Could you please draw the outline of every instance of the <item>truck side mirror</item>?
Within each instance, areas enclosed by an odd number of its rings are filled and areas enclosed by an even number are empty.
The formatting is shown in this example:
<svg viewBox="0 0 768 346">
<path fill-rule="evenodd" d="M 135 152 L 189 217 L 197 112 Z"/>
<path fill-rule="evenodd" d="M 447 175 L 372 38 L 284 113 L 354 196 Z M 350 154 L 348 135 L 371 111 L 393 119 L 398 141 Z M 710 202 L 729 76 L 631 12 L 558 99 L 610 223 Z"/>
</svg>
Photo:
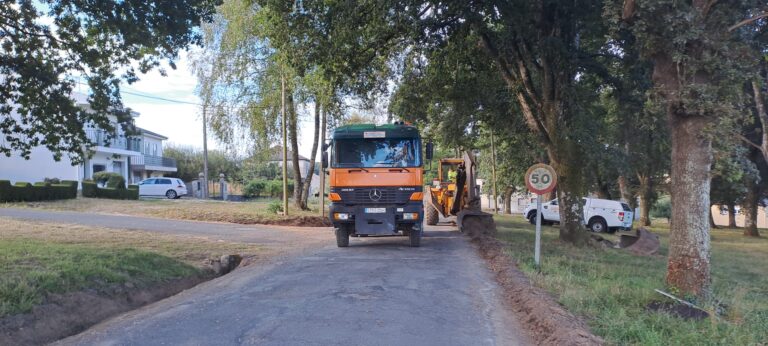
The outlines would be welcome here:
<svg viewBox="0 0 768 346">
<path fill-rule="evenodd" d="M 328 152 L 327 154 L 324 150 L 321 154 L 321 167 L 323 170 L 327 168 L 328 166 L 329 161 L 328 158 Z"/>
<path fill-rule="evenodd" d="M 434 150 L 432 142 L 428 142 L 426 145 L 426 159 L 428 160 L 432 160 L 433 156 L 433 150 Z"/>
<path fill-rule="evenodd" d="M 325 142 L 323 142 L 321 148 L 321 152 L 326 152 L 329 147 L 329 144 Z"/>
</svg>

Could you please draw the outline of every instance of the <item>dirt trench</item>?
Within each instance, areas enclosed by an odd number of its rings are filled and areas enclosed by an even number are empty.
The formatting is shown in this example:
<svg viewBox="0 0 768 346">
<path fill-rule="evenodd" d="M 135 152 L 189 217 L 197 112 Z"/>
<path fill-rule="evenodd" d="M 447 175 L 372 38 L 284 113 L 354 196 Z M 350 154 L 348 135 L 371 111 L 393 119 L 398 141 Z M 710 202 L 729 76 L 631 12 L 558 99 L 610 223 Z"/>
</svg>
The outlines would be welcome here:
<svg viewBox="0 0 768 346">
<path fill-rule="evenodd" d="M 0 320 L 0 345 L 43 345 L 79 333 L 96 324 L 117 315 L 169 297 L 216 277 L 212 272 L 201 275 L 172 280 L 147 287 L 140 287 L 130 284 L 117 285 L 105 290 L 86 290 L 61 294 L 52 294 L 47 297 L 44 303 L 34 307 L 31 312 L 6 317 Z"/>
<path fill-rule="evenodd" d="M 603 345 L 605 341 L 592 333 L 584 320 L 568 311 L 562 306 L 548 293 L 532 284 L 526 275 L 518 269 L 515 260 L 508 255 L 504 253 L 504 244 L 492 235 L 477 233 L 471 235 L 473 243 L 477 244 L 481 255 L 486 261 L 497 281 L 504 291 L 504 300 L 508 308 L 512 310 L 523 326 L 527 328 L 537 345 Z"/>
</svg>

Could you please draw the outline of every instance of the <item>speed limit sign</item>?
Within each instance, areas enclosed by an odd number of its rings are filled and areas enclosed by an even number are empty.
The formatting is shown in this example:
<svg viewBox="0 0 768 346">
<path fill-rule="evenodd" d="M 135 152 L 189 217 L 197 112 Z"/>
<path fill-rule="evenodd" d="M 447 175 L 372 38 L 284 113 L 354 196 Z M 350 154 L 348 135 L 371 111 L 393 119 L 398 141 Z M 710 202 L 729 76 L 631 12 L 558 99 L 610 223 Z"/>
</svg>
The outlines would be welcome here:
<svg viewBox="0 0 768 346">
<path fill-rule="evenodd" d="M 557 179 L 557 175 L 555 171 L 551 166 L 544 164 L 535 164 L 528 169 L 525 178 L 527 188 L 533 193 L 537 195 L 536 202 L 536 208 L 535 212 L 536 218 L 535 223 L 536 227 L 534 251 L 534 262 L 536 267 L 540 270 L 541 242 L 542 205 L 542 195 L 552 191 L 556 187 Z"/>
<path fill-rule="evenodd" d="M 525 178 L 526 186 L 532 193 L 540 195 L 550 192 L 556 187 L 557 179 L 557 174 L 551 166 L 544 164 L 535 164 L 528 169 Z"/>
</svg>

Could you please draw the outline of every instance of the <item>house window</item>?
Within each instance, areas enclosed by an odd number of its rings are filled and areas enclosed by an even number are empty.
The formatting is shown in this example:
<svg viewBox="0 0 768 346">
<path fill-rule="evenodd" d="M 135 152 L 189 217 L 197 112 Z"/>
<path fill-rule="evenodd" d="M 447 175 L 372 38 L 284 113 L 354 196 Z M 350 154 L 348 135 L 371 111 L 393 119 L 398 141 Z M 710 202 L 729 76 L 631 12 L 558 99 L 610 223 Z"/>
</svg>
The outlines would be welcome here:
<svg viewBox="0 0 768 346">
<path fill-rule="evenodd" d="M 96 173 L 107 170 L 106 169 L 106 166 L 101 164 L 95 164 L 91 167 L 93 167 L 93 173 Z"/>
</svg>

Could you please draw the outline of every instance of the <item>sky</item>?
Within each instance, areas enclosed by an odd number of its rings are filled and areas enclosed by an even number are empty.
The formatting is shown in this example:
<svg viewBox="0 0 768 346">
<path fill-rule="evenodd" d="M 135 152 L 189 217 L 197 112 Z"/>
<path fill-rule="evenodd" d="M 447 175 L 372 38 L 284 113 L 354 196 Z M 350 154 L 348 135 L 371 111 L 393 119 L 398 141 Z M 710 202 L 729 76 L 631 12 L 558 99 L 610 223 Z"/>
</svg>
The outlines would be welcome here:
<svg viewBox="0 0 768 346">
<path fill-rule="evenodd" d="M 140 81 L 122 87 L 124 104 L 140 114 L 135 120 L 136 125 L 147 130 L 161 134 L 169 138 L 167 143 L 203 148 L 203 141 L 202 119 L 199 105 L 201 101 L 195 93 L 197 81 L 195 75 L 189 70 L 190 62 L 187 52 L 182 52 L 179 59 L 176 63 L 177 69 L 166 68 L 167 75 L 163 77 L 157 69 L 140 76 Z M 304 156 L 309 157 L 312 145 L 314 120 L 309 117 L 302 117 L 299 123 L 299 153 Z M 223 149 L 224 146 L 213 138 L 209 130 L 208 139 L 208 149 Z"/>
</svg>

